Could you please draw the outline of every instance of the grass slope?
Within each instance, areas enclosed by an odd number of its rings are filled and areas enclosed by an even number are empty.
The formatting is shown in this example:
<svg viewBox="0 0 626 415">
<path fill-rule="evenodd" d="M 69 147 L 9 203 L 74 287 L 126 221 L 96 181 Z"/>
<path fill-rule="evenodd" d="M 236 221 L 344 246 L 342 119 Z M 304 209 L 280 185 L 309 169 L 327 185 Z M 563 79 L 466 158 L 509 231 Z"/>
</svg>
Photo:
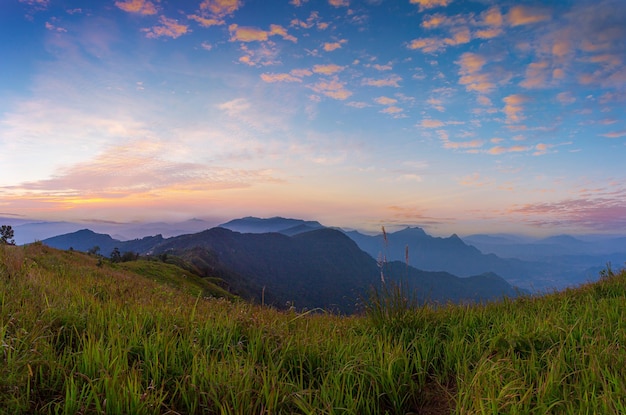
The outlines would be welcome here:
<svg viewBox="0 0 626 415">
<path fill-rule="evenodd" d="M 0 413 L 5 414 L 197 414 L 408 414 L 465 414 L 626 413 L 626 315 L 626 273 L 609 273 L 597 283 L 538 298 L 525 297 L 484 305 L 407 309 L 407 302 L 393 290 L 373 295 L 366 315 L 347 317 L 325 314 L 296 314 L 224 299 L 204 298 L 202 287 L 193 288 L 188 279 L 175 280 L 179 270 L 160 263 L 96 267 L 96 259 L 80 253 L 59 251 L 37 244 L 24 247 L 0 246 Z"/>
</svg>

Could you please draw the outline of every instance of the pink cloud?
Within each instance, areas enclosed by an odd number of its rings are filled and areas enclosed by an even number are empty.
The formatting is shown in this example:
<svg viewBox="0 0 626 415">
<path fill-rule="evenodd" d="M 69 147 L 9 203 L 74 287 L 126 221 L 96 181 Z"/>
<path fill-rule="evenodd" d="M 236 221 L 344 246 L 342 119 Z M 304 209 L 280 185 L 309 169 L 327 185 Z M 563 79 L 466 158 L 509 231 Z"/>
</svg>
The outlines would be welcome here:
<svg viewBox="0 0 626 415">
<path fill-rule="evenodd" d="M 506 114 L 506 123 L 518 123 L 525 118 L 522 112 L 524 108 L 523 108 L 522 104 L 528 101 L 528 97 L 524 95 L 518 94 L 514 94 L 503 98 L 505 105 L 502 111 Z"/>
<path fill-rule="evenodd" d="M 187 25 L 179 24 L 177 20 L 168 18 L 162 15 L 159 20 L 161 22 L 161 26 L 155 26 L 147 28 L 141 30 L 146 33 L 146 37 L 151 38 L 156 38 L 164 36 L 166 37 L 177 38 L 189 31 Z"/>
<path fill-rule="evenodd" d="M 377 79 L 367 78 L 363 79 L 362 84 L 365 85 L 379 87 L 383 87 L 387 86 L 394 87 L 400 87 L 399 83 L 403 79 L 399 76 L 394 74 L 382 79 Z"/>
<path fill-rule="evenodd" d="M 505 147 L 501 146 L 497 146 L 492 148 L 487 151 L 488 154 L 497 155 L 506 153 L 517 152 L 524 152 L 529 150 L 530 148 L 526 146 L 516 145 L 517 146 Z"/>
<path fill-rule="evenodd" d="M 263 81 L 268 83 L 281 82 L 302 82 L 302 79 L 291 75 L 286 73 L 272 74 L 264 73 L 260 75 L 260 76 Z"/>
<path fill-rule="evenodd" d="M 585 229 L 602 230 L 608 231 L 626 228 L 626 206 L 623 195 L 617 195 L 594 198 L 568 199 L 557 202 L 529 204 L 511 207 L 508 211 L 509 214 L 517 214 L 522 215 L 527 223 L 539 227 L 576 227 Z"/>
<path fill-rule="evenodd" d="M 626 128 L 625 130 L 622 130 L 610 132 L 600 135 L 609 138 L 618 138 L 626 136 Z"/>
<path fill-rule="evenodd" d="M 429 119 L 425 119 L 420 122 L 419 126 L 423 127 L 424 128 L 437 128 L 441 127 L 445 125 L 442 121 L 438 120 Z"/>
</svg>

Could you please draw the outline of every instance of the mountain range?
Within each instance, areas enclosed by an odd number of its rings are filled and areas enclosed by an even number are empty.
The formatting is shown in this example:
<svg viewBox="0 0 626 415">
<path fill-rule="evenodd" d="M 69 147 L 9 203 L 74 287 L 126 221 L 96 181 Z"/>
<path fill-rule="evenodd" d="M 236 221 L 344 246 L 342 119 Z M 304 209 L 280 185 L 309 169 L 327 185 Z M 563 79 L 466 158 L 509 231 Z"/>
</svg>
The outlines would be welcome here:
<svg viewBox="0 0 626 415">
<path fill-rule="evenodd" d="M 381 273 L 386 283 L 394 282 L 403 284 L 413 292 L 418 300 L 438 303 L 482 301 L 517 295 L 521 292 L 496 274 L 485 272 L 465 279 L 443 271 L 428 271 L 420 270 L 398 261 L 378 262 L 341 231 L 323 227 L 289 235 L 276 232 L 258 233 L 240 233 L 218 226 L 201 232 L 165 238 L 160 235 L 125 241 L 116 240 L 105 234 L 99 234 L 87 229 L 42 240 L 44 244 L 57 248 L 90 251 L 97 245 L 103 255 L 116 248 L 122 252 L 133 252 L 155 256 L 164 255 L 182 258 L 209 277 L 220 277 L 230 291 L 248 300 L 280 307 L 315 308 L 351 313 L 359 309 L 360 302 L 372 287 L 382 286 Z M 287 223 L 286 232 L 292 232 L 295 225 Z"/>
<path fill-rule="evenodd" d="M 356 243 L 359 248 L 375 260 L 384 259 L 389 262 L 400 261 L 422 271 L 443 272 L 463 277 L 495 273 L 512 285 L 533 292 L 544 292 L 576 285 L 597 279 L 600 271 L 610 264 L 618 268 L 626 262 L 626 237 L 595 236 L 577 237 L 562 235 L 543 239 L 504 234 L 492 235 L 480 234 L 461 237 L 454 235 L 442 238 L 429 235 L 422 229 L 414 227 L 377 235 L 368 235 L 355 231 L 336 230 L 342 232 Z M 86 229 L 78 230 L 51 238 L 41 238 L 44 242 L 63 249 L 71 248 L 86 251 L 96 246 L 100 246 L 100 253 L 106 256 L 116 247 L 123 252 L 155 253 L 158 246 L 178 236 L 200 233 L 214 227 L 211 222 L 196 219 L 175 224 L 157 223 L 131 225 L 127 227 L 113 226 L 111 234 L 93 232 Z M 314 230 L 329 229 L 318 222 L 278 217 L 264 219 L 252 217 L 246 217 L 219 224 L 218 227 L 244 234 L 278 233 L 291 238 Z M 48 233 L 54 229 L 76 228 L 77 224 L 61 223 L 29 223 L 24 221 L 16 224 L 16 241 L 24 230 L 46 229 Z M 236 273 L 223 264 L 213 263 L 214 267 L 234 281 L 244 281 L 246 276 L 233 277 Z M 134 235 L 157 235 L 148 237 L 129 239 Z M 245 283 L 237 283 L 236 286 L 245 287 Z M 260 288 L 256 286 L 251 291 L 255 292 Z M 166 233 L 157 232 L 164 229 Z"/>
</svg>

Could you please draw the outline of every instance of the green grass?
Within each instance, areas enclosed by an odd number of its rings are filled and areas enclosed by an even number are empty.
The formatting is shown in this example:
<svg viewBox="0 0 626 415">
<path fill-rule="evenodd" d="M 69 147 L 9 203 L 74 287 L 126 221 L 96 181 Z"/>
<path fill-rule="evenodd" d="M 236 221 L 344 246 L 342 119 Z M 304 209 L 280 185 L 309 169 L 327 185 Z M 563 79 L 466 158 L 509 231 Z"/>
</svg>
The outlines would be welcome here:
<svg viewBox="0 0 626 415">
<path fill-rule="evenodd" d="M 401 289 L 388 289 L 372 296 L 363 315 L 347 317 L 321 313 L 284 312 L 208 295 L 209 286 L 174 265 L 143 261 L 97 266 L 97 259 L 81 253 L 57 251 L 37 243 L 26 247 L 0 246 L 0 414 L 366 414 L 547 414 L 626 414 L 626 272 L 605 272 L 600 282 L 536 298 L 526 297 L 478 306 L 414 307 Z"/>
</svg>

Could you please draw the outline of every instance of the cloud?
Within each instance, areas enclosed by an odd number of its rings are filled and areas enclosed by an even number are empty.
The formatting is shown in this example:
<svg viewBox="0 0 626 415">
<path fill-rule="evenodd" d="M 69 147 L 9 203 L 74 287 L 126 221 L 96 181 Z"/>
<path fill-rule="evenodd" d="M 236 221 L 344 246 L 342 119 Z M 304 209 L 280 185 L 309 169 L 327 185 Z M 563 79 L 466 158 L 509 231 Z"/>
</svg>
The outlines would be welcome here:
<svg viewBox="0 0 626 415">
<path fill-rule="evenodd" d="M 537 62 L 532 62 L 527 66 L 525 78 L 520 84 L 522 86 L 529 89 L 544 88 L 550 86 L 550 76 L 552 72 L 547 61 L 541 61 Z"/>
<path fill-rule="evenodd" d="M 423 119 L 418 125 L 424 128 L 437 128 L 441 127 L 445 125 L 442 121 L 438 120 L 428 119 Z"/>
<path fill-rule="evenodd" d="M 145 15 L 153 15 L 157 13 L 157 10 L 155 6 L 151 1 L 145 0 L 128 0 L 126 1 L 116 1 L 115 4 L 117 7 L 127 12 L 140 14 Z"/>
<path fill-rule="evenodd" d="M 291 75 L 302 78 L 303 77 L 312 75 L 312 71 L 311 71 L 307 69 L 294 69 L 290 71 L 290 73 Z"/>
<path fill-rule="evenodd" d="M 297 38 L 287 33 L 286 29 L 279 25 L 275 24 L 271 24 L 270 27 L 270 35 L 278 35 L 282 37 L 284 39 L 292 42 L 297 43 Z"/>
<path fill-rule="evenodd" d="M 217 25 L 222 25 L 226 23 L 222 20 L 213 18 L 206 18 L 201 16 L 195 15 L 189 15 L 186 17 L 197 22 L 202 26 L 205 27 L 209 27 Z"/>
<path fill-rule="evenodd" d="M 558 201 L 520 205 L 515 205 L 508 209 L 508 214 L 518 214 L 525 218 L 525 221 L 533 226 L 550 228 L 559 227 L 572 227 L 602 231 L 612 231 L 626 228 L 626 196 L 623 191 L 618 190 L 614 192 L 607 192 L 594 198 L 586 197 L 576 199 L 572 198 Z"/>
<path fill-rule="evenodd" d="M 335 64 L 329 64 L 325 65 L 314 65 L 312 69 L 313 72 L 315 73 L 327 75 L 333 74 L 344 70 L 345 68 L 344 66 L 340 66 Z"/>
<path fill-rule="evenodd" d="M 240 48 L 244 55 L 239 58 L 240 62 L 250 66 L 262 66 L 275 65 L 280 63 L 277 58 L 279 52 L 273 46 L 268 43 L 260 43 L 260 46 L 256 48 L 250 48 L 244 42 Z"/>
<path fill-rule="evenodd" d="M 217 105 L 217 108 L 225 112 L 230 116 L 235 116 L 247 111 L 251 108 L 251 104 L 247 99 L 243 98 L 238 98 Z"/>
<path fill-rule="evenodd" d="M 348 7 L 349 5 L 349 1 L 347 0 L 328 0 L 330 5 L 336 7 Z"/>
<path fill-rule="evenodd" d="M 263 81 L 268 83 L 281 82 L 302 82 L 302 79 L 298 77 L 285 73 L 272 74 L 266 73 L 259 75 Z"/>
<path fill-rule="evenodd" d="M 123 199 L 135 199 L 158 198 L 170 191 L 177 192 L 209 192 L 214 190 L 247 187 L 256 182 L 278 181 L 268 169 L 244 169 L 221 166 L 217 164 L 180 161 L 168 159 L 176 151 L 171 151 L 170 143 L 144 139 L 136 139 L 117 145 L 111 146 L 90 159 L 59 168 L 48 178 L 23 182 L 3 189 L 17 203 L 22 199 L 45 205 L 61 205 L 69 209 L 78 205 L 96 204 L 100 207 L 108 203 L 124 204 Z"/>
<path fill-rule="evenodd" d="M 177 20 L 161 16 L 159 20 L 161 22 L 161 26 L 154 26 L 150 28 L 145 28 L 140 30 L 146 33 L 146 37 L 151 38 L 158 38 L 164 36 L 166 37 L 177 38 L 189 31 L 187 25 L 179 24 Z"/>
<path fill-rule="evenodd" d="M 270 36 L 278 35 L 285 39 L 293 42 L 297 42 L 297 38 L 288 34 L 286 30 L 282 26 L 273 24 L 269 26 L 271 30 L 267 31 L 253 27 L 243 27 L 236 24 L 231 24 L 228 28 L 231 35 L 230 41 L 251 42 L 259 41 L 260 42 L 267 41 Z"/>
<path fill-rule="evenodd" d="M 506 114 L 506 123 L 518 123 L 524 119 L 526 119 L 522 113 L 523 109 L 522 103 L 523 104 L 529 100 L 525 95 L 517 94 L 513 94 L 503 98 L 505 105 L 502 111 Z"/>
<path fill-rule="evenodd" d="M 379 104 L 384 105 L 392 105 L 396 103 L 397 103 L 397 99 L 392 98 L 384 96 L 380 96 L 382 97 L 375 98 L 374 101 Z"/>
<path fill-rule="evenodd" d="M 576 98 L 572 96 L 572 94 L 571 93 L 566 91 L 567 92 L 562 92 L 558 94 L 557 94 L 556 98 L 560 103 L 564 105 L 571 104 L 575 102 L 576 102 Z"/>
<path fill-rule="evenodd" d="M 535 145 L 535 151 L 532 155 L 537 156 L 547 154 L 548 150 L 554 146 L 548 144 L 542 143 L 537 143 L 539 144 Z"/>
<path fill-rule="evenodd" d="M 524 152 L 529 151 L 532 147 L 517 145 L 508 147 L 501 146 L 497 146 L 493 147 L 487 151 L 488 154 L 497 155 L 506 153 L 517 152 Z"/>
<path fill-rule="evenodd" d="M 449 5 L 453 0 L 410 0 L 411 5 L 412 4 L 417 4 L 420 6 L 419 9 L 420 11 L 437 7 L 445 7 Z"/>
<path fill-rule="evenodd" d="M 495 82 L 491 79 L 489 75 L 485 73 L 481 73 L 482 68 L 487 63 L 486 59 L 481 55 L 469 52 L 467 52 L 462 54 L 459 60 L 455 62 L 460 66 L 459 72 L 460 78 L 458 84 L 465 85 L 467 91 L 475 91 L 483 94 L 488 93 L 494 90 L 496 86 Z"/>
<path fill-rule="evenodd" d="M 434 53 L 444 49 L 449 46 L 452 46 L 469 43 L 471 39 L 471 34 L 469 28 L 465 27 L 457 27 L 451 30 L 450 37 L 442 38 L 433 37 L 414 39 L 407 46 L 408 48 L 413 50 L 418 49 L 425 53 Z"/>
<path fill-rule="evenodd" d="M 241 5 L 241 0 L 203 0 L 200 5 L 200 10 L 205 13 L 209 13 L 215 17 L 221 18 L 234 13 Z"/>
<path fill-rule="evenodd" d="M 475 172 L 470 175 L 467 175 L 461 178 L 458 182 L 461 186 L 470 187 L 476 187 L 478 188 L 483 187 L 490 186 L 494 184 L 494 180 L 490 179 L 486 179 L 481 176 L 479 172 Z"/>
<path fill-rule="evenodd" d="M 314 84 L 309 86 L 312 90 L 316 92 L 337 100 L 344 100 L 350 97 L 353 94 L 345 88 L 345 83 L 341 82 L 336 78 L 328 80 L 322 80 Z"/>
<path fill-rule="evenodd" d="M 526 6 L 513 6 L 509 11 L 507 18 L 510 25 L 515 27 L 516 26 L 538 23 L 552 19 L 550 15 L 545 9 L 534 8 Z"/>
<path fill-rule="evenodd" d="M 626 129 L 622 130 L 605 133 L 600 135 L 609 138 L 618 138 L 626 136 Z"/>
<path fill-rule="evenodd" d="M 335 42 L 327 42 L 322 45 L 323 49 L 328 52 L 336 50 L 341 48 L 343 43 L 344 44 L 348 42 L 345 38 Z"/>
<path fill-rule="evenodd" d="M 400 76 L 394 74 L 382 79 L 377 79 L 367 78 L 363 79 L 362 84 L 365 85 L 379 87 L 391 86 L 392 87 L 400 87 L 399 82 L 403 80 Z"/>
<path fill-rule="evenodd" d="M 63 33 L 67 32 L 67 29 L 55 25 L 49 22 L 46 22 L 45 24 L 45 28 L 48 30 L 55 31 L 59 33 Z"/>
<path fill-rule="evenodd" d="M 396 114 L 400 113 L 404 111 L 402 108 L 395 106 L 390 106 L 380 111 L 381 113 L 390 114 Z"/>
</svg>

